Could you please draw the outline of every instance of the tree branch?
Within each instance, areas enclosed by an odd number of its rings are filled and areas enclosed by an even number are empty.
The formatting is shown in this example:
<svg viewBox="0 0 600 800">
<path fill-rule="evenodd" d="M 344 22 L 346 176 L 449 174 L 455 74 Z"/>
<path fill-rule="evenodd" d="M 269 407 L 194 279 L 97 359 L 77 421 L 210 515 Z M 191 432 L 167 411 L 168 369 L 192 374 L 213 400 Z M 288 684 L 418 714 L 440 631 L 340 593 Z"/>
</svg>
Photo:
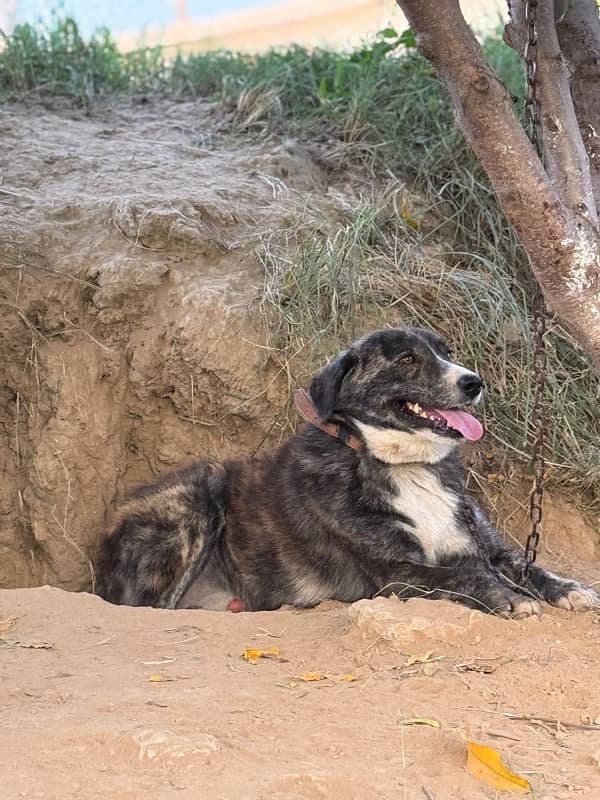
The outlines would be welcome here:
<svg viewBox="0 0 600 800">
<path fill-rule="evenodd" d="M 581 218 L 575 220 L 551 184 L 515 113 L 510 95 L 487 63 L 481 48 L 463 17 L 457 0 L 397 0 L 415 32 L 419 49 L 434 64 L 455 105 L 459 125 L 490 179 L 502 206 L 528 254 L 532 268 L 543 290 L 547 303 L 563 321 L 600 370 L 600 240 L 594 227 Z"/>
<path fill-rule="evenodd" d="M 538 45 L 536 78 L 536 94 L 541 110 L 542 134 L 545 168 L 552 184 L 567 209 L 575 216 L 584 216 L 597 228 L 598 221 L 589 161 L 580 130 L 573 103 L 569 81 L 569 71 L 560 49 L 554 17 L 554 2 L 538 2 L 537 11 Z M 506 27 L 505 40 L 522 58 L 526 39 L 525 0 L 509 0 L 509 13 L 511 21 Z"/>
<path fill-rule="evenodd" d="M 600 20 L 595 0 L 556 0 L 558 21 L 556 26 L 560 47 L 569 67 L 572 98 L 582 137 L 590 160 L 592 184 L 597 208 L 600 214 Z"/>
</svg>

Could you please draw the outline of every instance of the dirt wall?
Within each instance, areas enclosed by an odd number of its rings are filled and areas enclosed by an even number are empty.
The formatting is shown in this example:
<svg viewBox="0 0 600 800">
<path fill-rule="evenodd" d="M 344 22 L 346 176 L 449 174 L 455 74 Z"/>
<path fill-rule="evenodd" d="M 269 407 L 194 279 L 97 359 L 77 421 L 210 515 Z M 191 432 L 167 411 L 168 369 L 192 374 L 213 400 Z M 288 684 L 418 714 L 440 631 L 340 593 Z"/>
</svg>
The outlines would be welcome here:
<svg viewBox="0 0 600 800">
<path fill-rule="evenodd" d="M 48 582 L 70 589 L 90 588 L 95 546 L 109 514 L 125 488 L 175 464 L 201 455 L 251 451 L 278 432 L 272 421 L 287 399 L 287 383 L 271 356 L 260 311 L 263 277 L 254 252 L 258 238 L 308 202 L 321 173 L 292 143 L 255 144 L 239 150 L 214 144 L 220 133 L 208 105 L 163 103 L 98 110 L 90 114 L 11 107 L 2 111 L 0 134 L 4 143 L 0 194 L 3 222 L 0 238 L 0 376 L 1 389 L 0 586 L 25 586 Z M 277 183 L 276 173 L 298 157 L 306 164 L 298 182 L 304 189 Z"/>
</svg>

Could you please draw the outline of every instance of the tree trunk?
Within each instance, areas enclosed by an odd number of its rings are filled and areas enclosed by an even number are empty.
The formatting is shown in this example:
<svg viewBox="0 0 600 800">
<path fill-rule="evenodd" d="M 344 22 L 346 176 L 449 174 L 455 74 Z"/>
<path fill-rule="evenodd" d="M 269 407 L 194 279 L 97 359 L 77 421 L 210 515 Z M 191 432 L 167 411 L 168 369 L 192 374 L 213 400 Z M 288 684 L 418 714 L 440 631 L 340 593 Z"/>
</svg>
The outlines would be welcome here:
<svg viewBox="0 0 600 800">
<path fill-rule="evenodd" d="M 595 0 L 563 0 L 562 4 L 557 2 L 558 21 L 556 26 L 561 49 L 569 68 L 572 98 L 581 133 L 590 160 L 591 176 L 596 206 L 600 210 L 600 21 Z"/>
<path fill-rule="evenodd" d="M 504 210 L 526 251 L 532 268 L 549 306 L 563 322 L 600 372 L 600 239 L 595 224 L 597 217 L 587 157 L 573 113 L 565 113 L 565 83 L 567 76 L 563 63 L 558 71 L 547 66 L 538 72 L 540 96 L 552 101 L 552 114 L 566 133 L 553 139 L 557 147 L 551 160 L 555 186 L 547 174 L 519 122 L 510 95 L 486 62 L 482 49 L 463 17 L 457 0 L 397 0 L 415 32 L 420 52 L 434 64 L 454 103 L 458 122 L 466 138 L 486 172 Z M 562 84 L 552 93 L 549 85 L 559 75 Z M 575 170 L 577 181 L 563 174 L 565 169 Z M 514 29 L 518 29 L 518 21 L 513 19 Z"/>
</svg>

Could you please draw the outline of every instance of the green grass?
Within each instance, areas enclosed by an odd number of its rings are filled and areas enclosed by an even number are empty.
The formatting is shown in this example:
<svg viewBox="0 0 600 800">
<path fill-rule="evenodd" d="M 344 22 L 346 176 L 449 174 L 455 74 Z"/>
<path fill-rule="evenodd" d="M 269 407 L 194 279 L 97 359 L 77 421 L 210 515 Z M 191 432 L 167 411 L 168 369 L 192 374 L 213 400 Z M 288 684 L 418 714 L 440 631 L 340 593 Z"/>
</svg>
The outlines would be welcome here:
<svg viewBox="0 0 600 800">
<path fill-rule="evenodd" d="M 526 463 L 527 427 L 531 404 L 531 353 L 527 324 L 532 287 L 527 261 L 478 164 L 455 127 L 451 105 L 429 64 L 418 56 L 409 38 L 389 29 L 364 46 L 347 53 L 295 48 L 253 56 L 222 52 L 170 57 L 157 48 L 121 55 L 106 30 L 85 42 L 70 19 L 43 33 L 21 25 L 0 49 L 0 100 L 62 96 L 81 106 L 116 95 L 158 92 L 174 97 L 209 96 L 230 112 L 233 127 L 248 136 L 273 131 L 326 145 L 330 171 L 353 171 L 381 189 L 365 199 L 337 225 L 306 216 L 292 230 L 277 232 L 258 249 L 266 272 L 265 305 L 273 322 L 274 338 L 285 357 L 300 352 L 307 369 L 370 324 L 409 320 L 445 330 L 466 362 L 481 369 L 490 385 L 488 412 L 494 423 L 491 430 L 515 460 Z M 549 335 L 549 448 L 551 481 L 584 494 L 590 508 L 600 509 L 600 430 L 596 411 L 595 382 L 588 365 L 565 332 L 555 323 Z M 489 60 L 515 96 L 521 93 L 522 73 L 517 57 L 496 35 L 484 42 Z"/>
</svg>

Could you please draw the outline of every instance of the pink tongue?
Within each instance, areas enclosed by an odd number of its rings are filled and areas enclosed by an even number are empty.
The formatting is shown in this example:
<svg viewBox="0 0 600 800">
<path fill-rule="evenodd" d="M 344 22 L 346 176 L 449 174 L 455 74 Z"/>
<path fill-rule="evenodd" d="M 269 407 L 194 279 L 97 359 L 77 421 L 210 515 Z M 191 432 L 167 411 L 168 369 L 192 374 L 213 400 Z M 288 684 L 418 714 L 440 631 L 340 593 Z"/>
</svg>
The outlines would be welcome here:
<svg viewBox="0 0 600 800">
<path fill-rule="evenodd" d="M 445 420 L 450 427 L 458 431 L 467 439 L 473 441 L 479 440 L 483 435 L 484 431 L 480 422 L 473 416 L 463 411 L 434 409 L 435 413 Z"/>
</svg>

